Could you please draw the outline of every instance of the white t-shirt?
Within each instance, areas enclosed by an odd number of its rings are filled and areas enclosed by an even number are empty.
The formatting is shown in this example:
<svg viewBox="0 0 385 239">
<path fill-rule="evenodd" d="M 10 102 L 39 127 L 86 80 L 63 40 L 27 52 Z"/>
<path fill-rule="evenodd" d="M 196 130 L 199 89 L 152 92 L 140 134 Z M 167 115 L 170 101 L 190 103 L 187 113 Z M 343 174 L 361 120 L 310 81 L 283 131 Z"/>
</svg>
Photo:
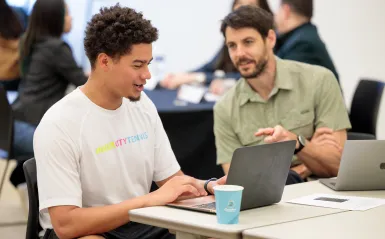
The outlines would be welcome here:
<svg viewBox="0 0 385 239">
<path fill-rule="evenodd" d="M 37 166 L 37 173 L 40 209 L 40 222 L 43 229 L 52 228 L 48 212 L 48 207 L 63 205 L 72 205 L 84 208 L 114 204 L 149 193 L 152 181 L 161 181 L 171 176 L 181 169 L 171 148 L 170 144 L 154 104 L 143 92 L 140 101 L 134 102 L 124 98 L 122 105 L 117 110 L 107 110 L 96 105 L 85 96 L 80 89 L 76 89 L 57 103 L 46 112 L 34 135 L 34 149 Z"/>
</svg>

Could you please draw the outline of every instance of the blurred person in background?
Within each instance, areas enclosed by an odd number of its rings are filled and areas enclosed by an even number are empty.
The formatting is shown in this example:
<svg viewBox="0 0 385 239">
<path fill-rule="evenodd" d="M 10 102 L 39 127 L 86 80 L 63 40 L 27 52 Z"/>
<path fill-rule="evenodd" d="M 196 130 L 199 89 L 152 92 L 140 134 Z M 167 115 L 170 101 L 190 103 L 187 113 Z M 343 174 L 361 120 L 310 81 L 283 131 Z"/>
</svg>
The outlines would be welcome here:
<svg viewBox="0 0 385 239">
<path fill-rule="evenodd" d="M 316 26 L 311 21 L 313 14 L 313 0 L 281 0 L 280 6 L 275 16 L 275 24 L 278 35 L 274 51 L 277 56 L 283 59 L 293 60 L 305 63 L 322 66 L 332 71 L 338 81 L 338 74 L 336 69 L 324 43 L 320 37 Z"/>
<path fill-rule="evenodd" d="M 12 7 L 7 4 L 6 0 L 0 0 L 0 84 L 7 90 L 16 91 L 18 87 L 20 81 L 19 64 L 19 49 L 18 51 L 19 41 L 20 37 L 25 30 L 27 23 L 28 19 L 27 15 L 23 9 L 18 7 Z"/>
<path fill-rule="evenodd" d="M 64 0 L 37 0 L 33 8 L 27 30 L 21 40 L 20 59 L 22 79 L 18 91 L 20 94 L 12 106 L 13 108 L 15 121 L 14 126 L 14 151 L 18 164 L 11 176 L 11 182 L 16 187 L 21 184 L 25 185 L 25 180 L 22 165 L 25 160 L 34 156 L 33 149 L 33 135 L 36 128 L 45 113 L 51 106 L 64 97 L 67 86 L 71 83 L 77 86 L 83 85 L 87 79 L 82 69 L 78 67 L 71 50 L 68 44 L 63 41 L 61 37 L 65 33 L 70 32 L 72 20 Z"/>
<path fill-rule="evenodd" d="M 197 69 L 192 72 L 184 73 L 171 73 L 166 75 L 164 79 L 160 83 L 160 85 L 165 88 L 172 89 L 178 88 L 182 84 L 194 83 L 194 82 L 203 84 L 210 85 L 210 91 L 215 94 L 220 95 L 224 93 L 226 87 L 224 79 L 232 79 L 236 80 L 240 78 L 240 75 L 238 71 L 231 61 L 228 51 L 227 47 L 223 44 L 223 45 L 219 52 L 215 55 L 213 59 L 201 67 Z M 244 5 L 253 5 L 258 6 L 263 9 L 271 13 L 272 13 L 267 0 L 234 0 L 232 4 L 232 10 L 235 10 Z"/>
</svg>

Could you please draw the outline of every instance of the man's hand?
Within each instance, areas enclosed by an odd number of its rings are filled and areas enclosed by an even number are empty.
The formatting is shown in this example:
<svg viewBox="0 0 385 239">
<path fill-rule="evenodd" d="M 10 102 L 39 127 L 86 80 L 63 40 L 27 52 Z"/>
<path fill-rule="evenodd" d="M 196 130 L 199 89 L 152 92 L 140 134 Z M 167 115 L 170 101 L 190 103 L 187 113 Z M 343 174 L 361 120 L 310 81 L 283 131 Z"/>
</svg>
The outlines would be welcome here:
<svg viewBox="0 0 385 239">
<path fill-rule="evenodd" d="M 181 197 L 189 197 L 193 196 L 197 197 L 202 196 L 206 196 L 207 194 L 202 185 L 201 181 L 189 176 L 175 176 L 169 180 L 162 186 L 157 190 L 149 194 L 148 193 L 149 199 L 147 205 L 150 206 L 158 206 L 165 205 L 174 201 Z"/>
<path fill-rule="evenodd" d="M 214 194 L 214 190 L 213 188 L 218 185 L 222 185 L 226 184 L 227 179 L 227 175 L 226 175 L 222 177 L 216 181 L 210 181 L 207 186 L 208 191 L 212 194 Z"/>
<path fill-rule="evenodd" d="M 273 128 L 262 128 L 258 130 L 255 134 L 255 136 L 267 136 L 264 140 L 265 143 L 269 143 L 280 142 L 284 141 L 295 140 L 297 141 L 297 136 L 293 133 L 283 128 L 282 126 L 278 125 Z M 298 147 L 298 141 L 296 147 L 297 149 Z"/>
<path fill-rule="evenodd" d="M 300 164 L 300 165 L 295 166 L 290 169 L 294 171 L 297 173 L 301 176 L 302 179 L 304 179 L 310 176 L 312 173 L 304 164 Z"/>
<path fill-rule="evenodd" d="M 320 128 L 318 129 L 317 129 L 313 136 L 311 140 L 311 143 L 321 146 L 326 146 L 326 145 L 335 147 L 337 149 L 341 152 L 342 152 L 342 146 L 341 146 L 338 138 L 333 134 L 334 132 L 332 129 L 328 128 Z"/>
<path fill-rule="evenodd" d="M 225 84 L 223 79 L 214 79 L 211 83 L 209 88 L 210 92 L 216 95 L 222 95 L 225 91 Z"/>
</svg>

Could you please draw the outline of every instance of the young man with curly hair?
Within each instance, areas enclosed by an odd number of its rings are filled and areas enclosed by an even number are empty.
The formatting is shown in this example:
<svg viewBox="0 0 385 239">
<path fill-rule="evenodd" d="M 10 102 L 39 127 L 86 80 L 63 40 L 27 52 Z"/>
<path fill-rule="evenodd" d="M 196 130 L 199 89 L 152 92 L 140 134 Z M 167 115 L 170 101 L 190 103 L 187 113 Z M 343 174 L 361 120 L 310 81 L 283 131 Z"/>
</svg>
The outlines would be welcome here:
<svg viewBox="0 0 385 239">
<path fill-rule="evenodd" d="M 152 43 L 158 39 L 158 31 L 143 16 L 132 9 L 116 5 L 109 8 L 104 8 L 92 18 L 87 27 L 84 43 L 86 53 L 92 66 L 92 71 L 86 84 L 80 87 L 57 103 L 45 114 L 34 135 L 34 147 L 37 165 L 40 211 L 40 223 L 45 231 L 45 238 L 175 238 L 167 230 L 131 222 L 127 211 L 134 209 L 167 204 L 181 197 L 205 195 L 212 192 L 213 185 L 224 183 L 225 178 L 209 183 L 207 192 L 204 187 L 205 182 L 184 175 L 181 171 L 154 105 L 142 91 L 147 79 L 151 78 L 148 66 L 152 59 Z M 150 187 L 154 180 L 160 188 L 149 194 Z"/>
</svg>

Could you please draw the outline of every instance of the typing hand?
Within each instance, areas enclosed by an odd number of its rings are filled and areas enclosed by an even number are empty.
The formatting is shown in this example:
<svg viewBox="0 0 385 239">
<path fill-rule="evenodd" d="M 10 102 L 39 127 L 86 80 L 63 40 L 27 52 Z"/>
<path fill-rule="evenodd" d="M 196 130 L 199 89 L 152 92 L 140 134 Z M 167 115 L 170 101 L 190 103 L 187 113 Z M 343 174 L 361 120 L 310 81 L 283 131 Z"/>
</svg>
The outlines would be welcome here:
<svg viewBox="0 0 385 239">
<path fill-rule="evenodd" d="M 342 148 L 337 137 L 332 133 L 334 132 L 332 129 L 328 128 L 324 127 L 326 128 L 318 128 L 314 134 L 310 142 L 314 144 L 314 145 L 325 146 L 330 146 L 334 147 L 339 150 L 338 151 L 342 152 Z"/>
<path fill-rule="evenodd" d="M 225 185 L 227 180 L 227 175 L 226 175 L 222 177 L 216 181 L 210 181 L 207 186 L 208 191 L 212 194 L 214 194 L 214 190 L 213 188 L 218 185 Z"/>
<path fill-rule="evenodd" d="M 203 185 L 201 181 L 189 176 L 176 176 L 167 181 L 164 185 L 157 190 L 149 194 L 150 199 L 148 204 L 151 206 L 156 206 L 165 205 L 174 201 L 181 197 L 193 197 L 206 196 L 207 192 L 204 190 Z"/>
<path fill-rule="evenodd" d="M 279 142 L 293 140 L 297 140 L 297 136 L 289 131 L 283 128 L 282 126 L 278 125 L 273 128 L 262 128 L 257 131 L 254 135 L 257 136 L 266 136 L 264 140 L 264 142 L 269 143 Z"/>
</svg>

